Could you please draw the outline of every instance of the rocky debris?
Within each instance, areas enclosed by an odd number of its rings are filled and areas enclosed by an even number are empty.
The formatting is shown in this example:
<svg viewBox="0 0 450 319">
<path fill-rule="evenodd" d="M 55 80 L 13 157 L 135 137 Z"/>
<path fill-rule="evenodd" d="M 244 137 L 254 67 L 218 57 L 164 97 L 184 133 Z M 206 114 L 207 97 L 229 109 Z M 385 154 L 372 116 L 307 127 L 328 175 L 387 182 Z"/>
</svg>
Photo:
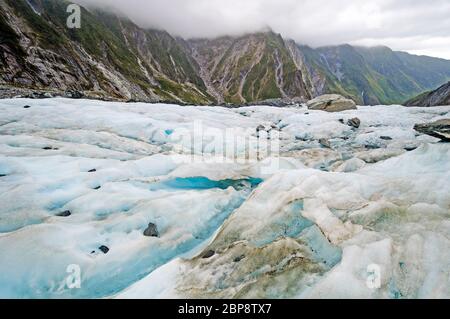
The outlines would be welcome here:
<svg viewBox="0 0 450 319">
<path fill-rule="evenodd" d="M 114 101 L 123 102 L 123 98 L 106 95 L 108 93 L 91 92 L 69 91 L 65 91 L 54 89 L 47 88 L 46 90 L 40 90 L 28 88 L 23 88 L 6 86 L 0 85 L 0 99 L 22 98 L 35 99 L 44 99 L 57 97 L 74 98 L 82 98 L 98 100 L 105 101 Z M 137 101 L 140 102 L 156 103 L 157 101 L 150 100 L 142 98 Z"/>
<path fill-rule="evenodd" d="M 215 251 L 213 250 L 208 250 L 202 254 L 202 258 L 205 259 L 207 259 L 215 255 Z"/>
<path fill-rule="evenodd" d="M 44 147 L 41 149 L 46 150 L 58 150 L 58 148 L 54 147 L 46 146 L 48 147 Z"/>
<path fill-rule="evenodd" d="M 26 109 L 31 108 L 31 106 L 27 105 L 26 105 L 22 108 Z"/>
<path fill-rule="evenodd" d="M 430 107 L 435 106 L 450 105 L 450 81 L 437 89 L 433 91 L 424 93 L 406 102 L 404 106 L 411 106 Z"/>
<path fill-rule="evenodd" d="M 147 237 L 159 237 L 159 232 L 156 224 L 152 223 L 149 223 L 148 227 L 145 230 L 143 234 Z"/>
<path fill-rule="evenodd" d="M 245 255 L 241 255 L 236 257 L 233 259 L 233 262 L 237 263 L 244 259 L 246 257 Z"/>
<path fill-rule="evenodd" d="M 82 92 L 75 90 L 69 90 L 64 93 L 65 97 L 75 99 L 80 99 L 84 97 L 84 94 Z"/>
<path fill-rule="evenodd" d="M 100 186 L 96 186 L 98 187 L 94 187 L 93 190 L 98 190 L 102 187 Z"/>
<path fill-rule="evenodd" d="M 298 106 L 302 103 L 305 102 L 303 99 L 294 97 L 292 98 L 286 98 L 280 99 L 282 98 L 274 99 L 270 99 L 259 101 L 244 103 L 244 106 L 255 106 L 259 105 L 268 106 L 279 107 L 294 106 Z"/>
<path fill-rule="evenodd" d="M 50 98 L 54 97 L 54 95 L 48 92 L 32 92 L 28 94 L 24 95 L 26 96 L 21 96 L 25 98 L 36 99 L 43 99 Z"/>
<path fill-rule="evenodd" d="M 391 140 L 393 139 L 389 136 L 380 136 L 380 139 L 385 140 Z"/>
<path fill-rule="evenodd" d="M 353 110 L 357 109 L 354 101 L 346 98 L 340 95 L 334 94 L 327 94 L 315 98 L 306 103 L 309 110 L 320 110 L 330 112 L 338 112 L 348 110 Z"/>
<path fill-rule="evenodd" d="M 343 124 L 345 123 L 344 119 L 339 119 L 338 121 Z"/>
<path fill-rule="evenodd" d="M 355 117 L 355 118 L 350 119 L 347 121 L 347 125 L 355 128 L 359 128 L 361 124 L 361 122 L 359 118 Z"/>
<path fill-rule="evenodd" d="M 324 147 L 327 148 L 331 148 L 331 144 L 330 144 L 329 140 L 325 139 L 326 138 L 322 138 L 320 139 L 319 140 L 319 144 Z"/>
<path fill-rule="evenodd" d="M 110 249 L 107 247 L 107 246 L 103 245 L 99 247 L 99 250 L 105 254 L 106 254 L 108 253 Z"/>
<path fill-rule="evenodd" d="M 92 169 L 88 171 L 88 173 L 92 173 L 98 171 L 96 169 Z"/>
<path fill-rule="evenodd" d="M 61 212 L 55 215 L 58 217 L 67 217 L 71 216 L 71 211 L 67 210 L 62 212 Z"/>
<path fill-rule="evenodd" d="M 441 139 L 441 140 L 446 142 L 450 142 L 450 119 L 443 119 L 431 123 L 419 124 L 414 125 L 414 129 L 420 133 L 428 135 L 437 138 Z"/>
</svg>

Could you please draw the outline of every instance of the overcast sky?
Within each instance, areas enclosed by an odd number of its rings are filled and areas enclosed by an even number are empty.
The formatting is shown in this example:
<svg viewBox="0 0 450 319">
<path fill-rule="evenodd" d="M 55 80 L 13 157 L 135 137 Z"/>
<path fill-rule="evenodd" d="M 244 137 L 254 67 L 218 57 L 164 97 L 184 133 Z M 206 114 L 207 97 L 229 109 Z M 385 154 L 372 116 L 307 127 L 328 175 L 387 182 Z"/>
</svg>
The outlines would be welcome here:
<svg viewBox="0 0 450 319">
<path fill-rule="evenodd" d="M 75 0 L 82 4 L 95 4 L 102 7 L 113 7 L 129 17 L 141 26 L 164 29 L 171 33 L 185 38 L 200 37 L 214 37 L 222 35 L 236 35 L 270 28 L 286 37 L 314 47 L 346 43 L 360 45 L 386 45 L 396 50 L 401 50 L 416 54 L 422 54 L 450 59 L 450 0 L 242 0 Z"/>
</svg>

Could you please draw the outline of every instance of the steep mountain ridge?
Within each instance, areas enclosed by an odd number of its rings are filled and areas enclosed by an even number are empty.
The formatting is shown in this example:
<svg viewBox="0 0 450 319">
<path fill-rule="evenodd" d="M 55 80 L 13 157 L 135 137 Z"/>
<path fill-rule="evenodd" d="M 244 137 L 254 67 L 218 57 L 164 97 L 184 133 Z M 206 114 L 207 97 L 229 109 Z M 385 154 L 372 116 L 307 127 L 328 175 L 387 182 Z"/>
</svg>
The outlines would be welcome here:
<svg viewBox="0 0 450 319">
<path fill-rule="evenodd" d="M 223 97 L 224 101 L 238 104 L 248 102 L 279 98 L 293 98 L 297 97 L 302 100 L 310 99 L 310 92 L 303 82 L 302 73 L 296 66 L 281 36 L 271 32 L 246 35 L 238 38 L 225 37 L 213 40 L 202 39 L 188 41 L 193 57 L 205 72 L 204 82 L 209 83 L 213 90 Z"/>
<path fill-rule="evenodd" d="M 237 37 L 223 37 L 215 39 L 183 39 L 174 37 L 165 31 L 144 29 L 125 18 L 95 9 L 82 9 L 82 28 L 69 30 L 66 25 L 68 0 L 1 0 L 0 5 L 0 86 L 9 87 L 59 91 L 78 90 L 91 97 L 147 101 L 151 102 L 166 101 L 178 103 L 207 104 L 225 103 L 236 104 L 251 103 L 273 99 L 302 102 L 322 94 L 337 93 L 353 99 L 359 104 L 398 104 L 423 92 L 428 91 L 450 80 L 450 61 L 393 51 L 386 47 L 363 48 L 346 45 L 324 47 L 315 49 L 284 39 L 280 35 L 270 31 L 244 35 Z"/>
</svg>

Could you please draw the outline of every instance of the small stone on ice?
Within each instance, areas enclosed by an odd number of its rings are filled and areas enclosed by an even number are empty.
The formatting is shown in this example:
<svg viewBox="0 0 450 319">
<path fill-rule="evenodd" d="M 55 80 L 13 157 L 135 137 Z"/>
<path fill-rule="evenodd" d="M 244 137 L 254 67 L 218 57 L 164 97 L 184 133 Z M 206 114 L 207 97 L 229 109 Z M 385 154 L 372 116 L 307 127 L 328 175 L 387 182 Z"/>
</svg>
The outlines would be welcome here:
<svg viewBox="0 0 450 319">
<path fill-rule="evenodd" d="M 107 254 L 108 253 L 110 249 L 106 246 L 103 245 L 99 247 L 99 250 L 103 252 L 105 254 Z"/>
<path fill-rule="evenodd" d="M 27 109 L 32 107 L 28 105 L 25 105 L 24 108 Z"/>
<path fill-rule="evenodd" d="M 94 169 L 92 169 L 87 172 L 91 173 L 95 172 L 98 170 Z"/>
<path fill-rule="evenodd" d="M 321 145 L 326 148 L 331 148 L 331 144 L 330 144 L 329 140 L 325 139 L 326 138 L 323 138 L 319 139 L 320 146 Z"/>
<path fill-rule="evenodd" d="M 202 256 L 203 259 L 207 259 L 215 255 L 215 251 L 213 250 L 207 250 Z"/>
<path fill-rule="evenodd" d="M 71 211 L 67 210 L 62 212 L 61 212 L 55 215 L 58 217 L 67 217 L 71 216 Z"/>
<path fill-rule="evenodd" d="M 356 118 L 349 119 L 347 123 L 350 126 L 355 128 L 359 128 L 361 123 L 360 119 L 359 119 L 355 117 Z"/>
<path fill-rule="evenodd" d="M 156 224 L 150 222 L 147 228 L 144 232 L 144 236 L 151 237 L 159 237 L 159 233 Z"/>
</svg>

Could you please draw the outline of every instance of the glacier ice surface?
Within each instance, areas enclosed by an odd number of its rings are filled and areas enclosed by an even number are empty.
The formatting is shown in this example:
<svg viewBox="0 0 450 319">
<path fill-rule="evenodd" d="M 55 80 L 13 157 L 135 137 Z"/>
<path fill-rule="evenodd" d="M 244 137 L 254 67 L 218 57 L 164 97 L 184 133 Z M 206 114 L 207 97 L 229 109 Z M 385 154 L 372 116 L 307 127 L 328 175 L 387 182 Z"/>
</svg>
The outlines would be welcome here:
<svg viewBox="0 0 450 319">
<path fill-rule="evenodd" d="M 450 117 L 448 107 L 408 108 L 397 106 L 359 106 L 357 110 L 334 113 L 307 110 L 303 107 L 278 108 L 255 106 L 233 109 L 218 107 L 188 107 L 162 104 L 116 103 L 56 98 L 41 100 L 16 99 L 0 100 L 0 277 L 0 297 L 13 298 L 177 298 L 284 298 L 450 298 L 450 146 L 432 137 L 421 135 L 413 130 L 413 125 Z M 254 161 L 245 161 L 249 151 L 253 152 L 262 139 L 278 139 L 279 154 L 263 154 Z M 80 288 L 71 289 L 67 283 L 70 265 L 78 265 L 81 271 Z M 158 226 L 159 237 L 147 237 L 142 234 L 150 222 Z M 356 129 L 342 123 L 353 117 L 361 119 L 361 127 Z M 224 161 L 217 160 L 231 144 L 234 148 L 233 156 Z M 322 148 L 318 139 L 328 139 L 331 148 Z M 204 251 L 215 251 L 209 258 L 202 258 Z"/>
</svg>

